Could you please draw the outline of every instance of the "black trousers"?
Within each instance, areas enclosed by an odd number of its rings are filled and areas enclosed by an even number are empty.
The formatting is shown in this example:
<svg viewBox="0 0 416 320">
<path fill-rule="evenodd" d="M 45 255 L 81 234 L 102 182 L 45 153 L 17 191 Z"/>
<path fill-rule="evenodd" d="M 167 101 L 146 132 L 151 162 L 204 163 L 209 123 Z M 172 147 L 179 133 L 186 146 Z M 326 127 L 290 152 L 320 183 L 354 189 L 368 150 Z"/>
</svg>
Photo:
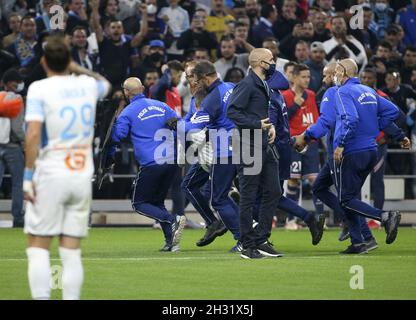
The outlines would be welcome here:
<svg viewBox="0 0 416 320">
<path fill-rule="evenodd" d="M 240 191 L 240 231 L 242 244 L 244 249 L 253 248 L 267 240 L 271 232 L 273 216 L 278 205 L 278 201 L 282 194 L 282 192 L 279 181 L 279 172 L 278 155 L 274 145 L 270 145 L 265 149 L 263 149 L 261 158 L 262 164 L 260 173 L 256 175 L 247 175 L 244 169 L 251 166 L 242 162 L 238 167 L 238 172 Z M 260 185 L 262 188 L 262 194 L 259 212 L 258 226 L 253 230 L 253 209 L 255 205 L 258 192 Z"/>
</svg>

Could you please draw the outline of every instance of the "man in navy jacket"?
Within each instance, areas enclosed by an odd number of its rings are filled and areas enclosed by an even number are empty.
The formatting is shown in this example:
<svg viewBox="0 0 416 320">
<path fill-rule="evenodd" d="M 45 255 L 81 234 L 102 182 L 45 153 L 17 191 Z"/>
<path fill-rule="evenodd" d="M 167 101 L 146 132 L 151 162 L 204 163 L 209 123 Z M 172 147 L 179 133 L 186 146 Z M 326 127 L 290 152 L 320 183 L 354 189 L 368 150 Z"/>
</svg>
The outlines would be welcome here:
<svg viewBox="0 0 416 320">
<path fill-rule="evenodd" d="M 273 76 L 276 66 L 271 51 L 263 48 L 253 49 L 248 59 L 251 67 L 248 75 L 236 86 L 229 100 L 227 113 L 228 117 L 235 125 L 239 131 L 242 138 L 239 144 L 241 151 L 239 157 L 238 173 L 240 188 L 240 227 L 243 250 L 240 257 L 247 259 L 257 259 L 265 256 L 278 257 L 282 255 L 271 246 L 268 240 L 272 225 L 273 214 L 282 193 L 279 182 L 278 165 L 278 154 L 274 142 L 276 133 L 274 127 L 269 121 L 269 111 L 271 92 L 266 80 Z M 259 217 L 259 225 L 254 229 L 252 225 L 253 217 L 253 208 L 255 204 L 260 185 L 263 189 Z M 253 162 L 248 163 L 247 153 L 256 155 Z M 254 167 L 260 169 L 251 171 Z M 246 138 L 248 132 L 250 137 Z"/>
</svg>

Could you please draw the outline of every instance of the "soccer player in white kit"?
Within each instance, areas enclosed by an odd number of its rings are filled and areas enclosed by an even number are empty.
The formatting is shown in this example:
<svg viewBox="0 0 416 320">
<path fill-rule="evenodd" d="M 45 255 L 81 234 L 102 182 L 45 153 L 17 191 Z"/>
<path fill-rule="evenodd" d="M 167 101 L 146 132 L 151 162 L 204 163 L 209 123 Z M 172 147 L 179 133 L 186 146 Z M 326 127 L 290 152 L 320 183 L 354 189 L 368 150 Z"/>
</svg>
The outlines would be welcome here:
<svg viewBox="0 0 416 320">
<path fill-rule="evenodd" d="M 92 143 L 94 132 L 95 113 L 97 100 L 105 97 L 110 89 L 110 85 L 105 78 L 82 67 L 71 61 L 69 48 L 63 38 L 53 37 L 48 39 L 41 63 L 47 75 L 46 79 L 32 83 L 28 89 L 25 120 L 27 124 L 26 141 L 26 164 L 23 187 L 27 203 L 24 232 L 28 235 L 28 245 L 27 250 L 29 283 L 33 299 L 49 299 L 51 291 L 51 272 L 49 256 L 49 247 L 53 236 L 59 236 L 59 254 L 62 261 L 62 279 L 63 299 L 79 299 L 83 280 L 80 243 L 81 239 L 87 235 L 88 223 L 92 193 L 92 177 L 94 169 L 92 153 Z"/>
</svg>

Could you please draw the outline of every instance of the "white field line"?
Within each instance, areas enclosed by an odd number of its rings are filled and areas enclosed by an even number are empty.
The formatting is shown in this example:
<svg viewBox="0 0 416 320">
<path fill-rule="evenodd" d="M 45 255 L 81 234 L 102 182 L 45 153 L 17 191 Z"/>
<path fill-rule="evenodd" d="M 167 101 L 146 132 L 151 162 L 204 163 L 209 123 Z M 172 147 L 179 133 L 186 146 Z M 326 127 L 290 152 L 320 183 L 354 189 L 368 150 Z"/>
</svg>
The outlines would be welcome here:
<svg viewBox="0 0 416 320">
<path fill-rule="evenodd" d="M 239 255 L 222 256 L 190 257 L 124 257 L 92 258 L 82 258 L 83 261 L 110 261 L 108 262 L 117 261 L 122 261 L 133 262 L 167 260 L 181 261 L 204 260 L 236 260 L 240 258 Z M 325 255 L 321 256 L 293 257 L 289 256 L 283 257 L 284 260 L 314 259 L 318 259 L 339 258 L 339 259 L 354 258 L 374 259 L 379 258 L 416 258 L 416 256 L 409 255 L 405 256 L 386 256 L 356 255 L 352 256 L 336 255 Z M 0 258 L 0 262 L 27 261 L 27 258 Z M 275 260 L 280 261 L 282 258 L 267 258 L 263 259 L 264 260 Z M 60 258 L 52 258 L 51 261 L 60 261 Z"/>
</svg>

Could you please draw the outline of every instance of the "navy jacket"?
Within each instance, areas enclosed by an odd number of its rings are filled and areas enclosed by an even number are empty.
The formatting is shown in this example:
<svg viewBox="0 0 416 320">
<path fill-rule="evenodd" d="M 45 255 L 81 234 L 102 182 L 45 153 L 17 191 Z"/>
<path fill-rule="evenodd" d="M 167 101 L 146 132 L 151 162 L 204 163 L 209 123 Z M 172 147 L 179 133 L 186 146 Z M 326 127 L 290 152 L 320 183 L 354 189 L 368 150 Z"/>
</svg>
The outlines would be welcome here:
<svg viewBox="0 0 416 320">
<path fill-rule="evenodd" d="M 270 87 L 266 86 L 266 82 L 261 80 L 251 69 L 248 75 L 240 82 L 236 86 L 229 100 L 227 113 L 228 117 L 236 126 L 239 130 L 244 129 L 261 129 L 261 120 L 269 117 L 269 109 L 271 94 Z M 263 130 L 262 135 L 262 144 L 263 148 L 267 148 L 268 143 L 267 132 Z M 252 138 L 250 142 L 252 146 L 255 140 Z M 254 136 L 252 132 L 251 136 Z"/>
</svg>

